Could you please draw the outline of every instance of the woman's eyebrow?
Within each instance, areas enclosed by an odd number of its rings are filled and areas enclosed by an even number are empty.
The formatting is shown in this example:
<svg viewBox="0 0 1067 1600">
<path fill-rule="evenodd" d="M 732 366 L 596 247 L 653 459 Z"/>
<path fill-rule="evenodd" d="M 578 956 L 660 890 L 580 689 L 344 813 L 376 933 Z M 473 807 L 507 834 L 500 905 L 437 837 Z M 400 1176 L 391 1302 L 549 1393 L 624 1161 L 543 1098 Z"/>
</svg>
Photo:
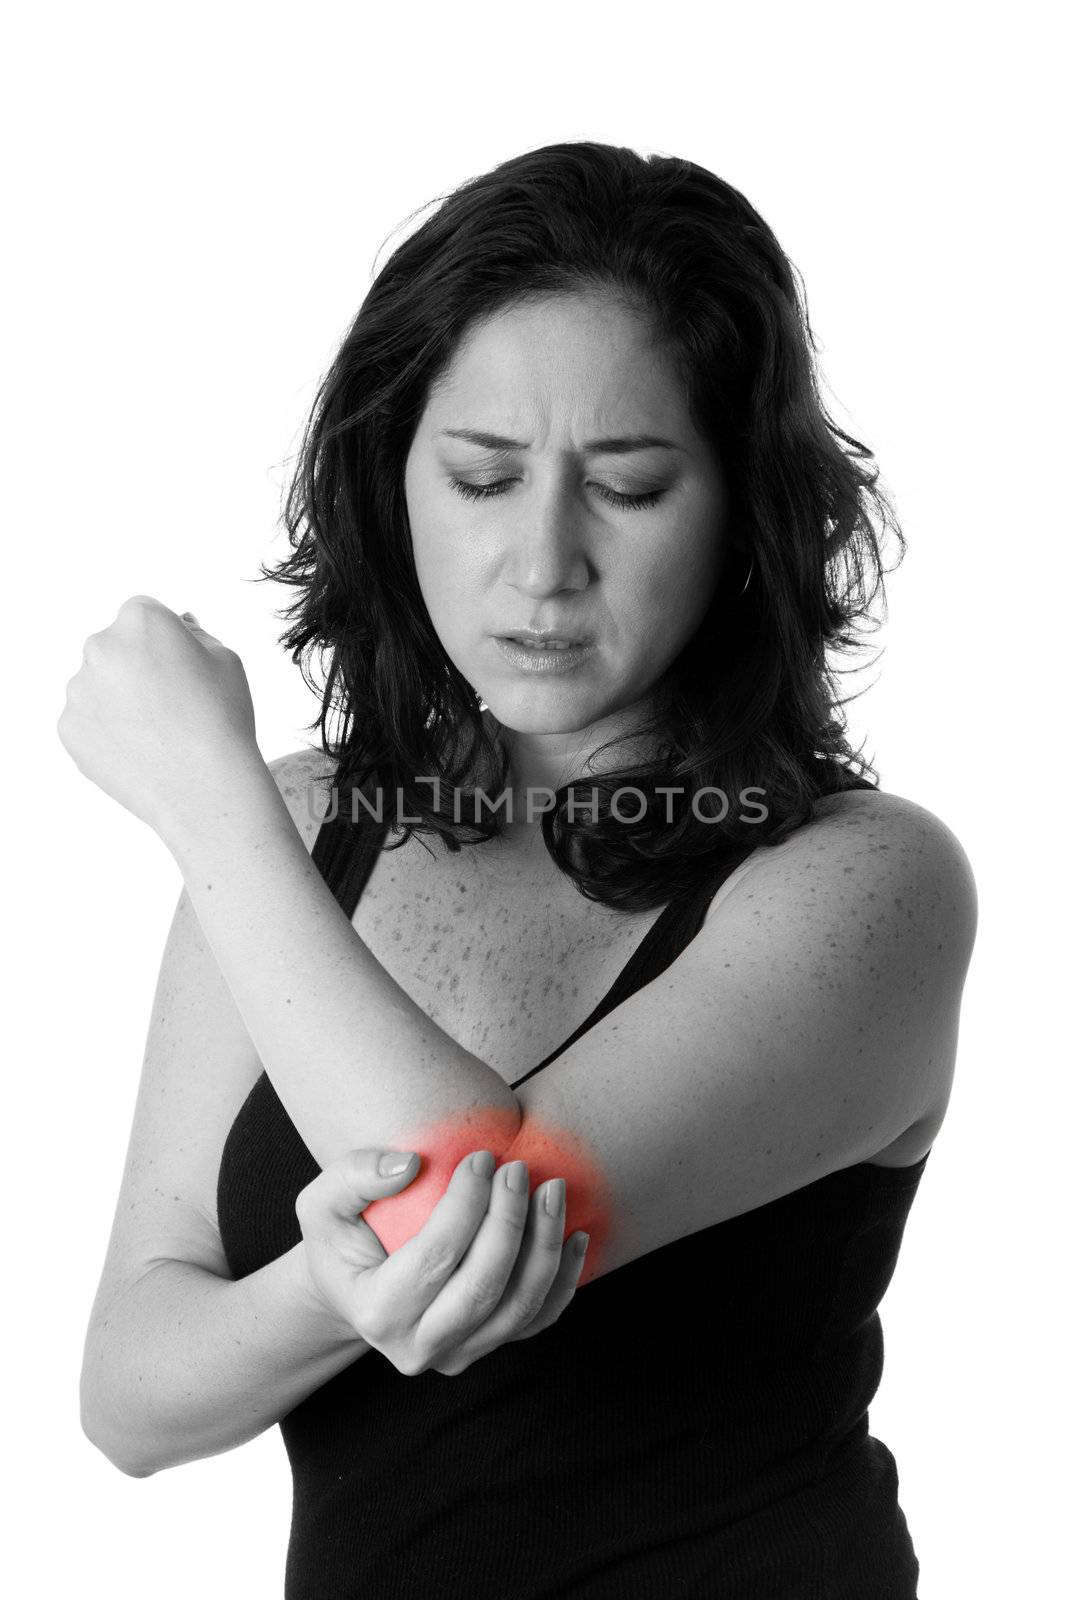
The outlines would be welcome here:
<svg viewBox="0 0 1067 1600">
<path fill-rule="evenodd" d="M 663 448 L 686 453 L 682 446 L 661 437 L 645 434 L 611 438 L 604 438 L 588 441 L 580 447 L 582 453 L 597 454 L 624 454 L 654 448 Z M 530 448 L 529 444 L 491 433 L 465 429 L 453 430 L 439 430 L 439 435 L 465 440 L 486 448 L 500 450 L 525 450 Z"/>
</svg>

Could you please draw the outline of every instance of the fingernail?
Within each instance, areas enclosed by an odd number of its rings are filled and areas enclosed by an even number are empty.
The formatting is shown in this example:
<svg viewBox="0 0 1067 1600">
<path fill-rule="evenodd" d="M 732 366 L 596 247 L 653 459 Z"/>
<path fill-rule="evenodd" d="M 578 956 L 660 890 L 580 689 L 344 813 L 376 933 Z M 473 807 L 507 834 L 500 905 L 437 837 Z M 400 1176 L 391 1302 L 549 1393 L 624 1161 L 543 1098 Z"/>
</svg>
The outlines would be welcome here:
<svg viewBox="0 0 1067 1600">
<path fill-rule="evenodd" d="M 492 1153 L 488 1151 L 480 1151 L 472 1158 L 471 1165 L 472 1169 L 478 1176 L 487 1178 L 493 1175 L 495 1163 Z"/>
<path fill-rule="evenodd" d="M 575 1252 L 579 1257 L 584 1256 L 589 1244 L 589 1235 L 586 1233 L 579 1233 L 575 1235 Z"/>
<path fill-rule="evenodd" d="M 561 1215 L 564 1203 L 565 1189 L 565 1181 L 561 1179 L 554 1179 L 547 1187 L 545 1192 L 544 1201 L 546 1211 L 550 1216 L 557 1218 Z"/>
<path fill-rule="evenodd" d="M 386 1176 L 396 1175 L 409 1166 L 413 1158 L 413 1153 L 388 1153 L 381 1156 L 378 1166 L 379 1175 Z"/>
</svg>

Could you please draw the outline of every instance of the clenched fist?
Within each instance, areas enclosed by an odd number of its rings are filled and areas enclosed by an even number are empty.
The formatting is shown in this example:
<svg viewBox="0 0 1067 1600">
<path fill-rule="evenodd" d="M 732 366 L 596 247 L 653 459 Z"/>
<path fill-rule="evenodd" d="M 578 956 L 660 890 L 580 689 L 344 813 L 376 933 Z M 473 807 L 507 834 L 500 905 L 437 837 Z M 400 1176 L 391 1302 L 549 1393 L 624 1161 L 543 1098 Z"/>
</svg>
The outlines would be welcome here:
<svg viewBox="0 0 1067 1600">
<path fill-rule="evenodd" d="M 160 834 L 171 819 L 195 813 L 207 803 L 218 803 L 241 761 L 259 757 L 250 690 L 240 657 L 198 626 L 191 613 L 180 616 L 152 597 L 137 594 L 123 603 L 111 625 L 85 641 L 82 665 L 67 685 L 66 701 L 56 727 L 61 741 L 82 774 Z"/>
</svg>

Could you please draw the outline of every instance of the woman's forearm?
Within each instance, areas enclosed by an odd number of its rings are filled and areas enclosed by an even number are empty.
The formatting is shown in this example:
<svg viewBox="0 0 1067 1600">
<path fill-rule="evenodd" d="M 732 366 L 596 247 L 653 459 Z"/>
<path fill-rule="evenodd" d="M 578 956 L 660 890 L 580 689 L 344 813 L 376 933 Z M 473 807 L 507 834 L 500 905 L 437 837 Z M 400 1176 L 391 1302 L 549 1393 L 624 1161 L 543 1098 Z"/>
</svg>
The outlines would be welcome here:
<svg viewBox="0 0 1067 1600">
<path fill-rule="evenodd" d="M 120 1470 L 137 1477 L 229 1450 L 261 1434 L 323 1384 L 372 1348 L 352 1330 L 345 1333 L 308 1290 L 302 1242 L 266 1266 L 234 1282 L 191 1262 L 162 1261 L 93 1317 L 87 1337 L 81 1379 L 81 1413 L 84 1432 Z"/>
<path fill-rule="evenodd" d="M 271 773 L 257 752 L 236 765 L 198 817 L 170 821 L 161 834 L 176 860 L 205 935 L 279 1099 L 317 1163 L 323 1168 L 350 1150 L 370 1146 L 415 1150 L 433 1132 L 470 1133 L 469 1149 L 507 1145 L 522 1123 L 519 1101 L 495 1071 L 440 1029 L 387 973 L 353 929 L 307 851 Z"/>
</svg>

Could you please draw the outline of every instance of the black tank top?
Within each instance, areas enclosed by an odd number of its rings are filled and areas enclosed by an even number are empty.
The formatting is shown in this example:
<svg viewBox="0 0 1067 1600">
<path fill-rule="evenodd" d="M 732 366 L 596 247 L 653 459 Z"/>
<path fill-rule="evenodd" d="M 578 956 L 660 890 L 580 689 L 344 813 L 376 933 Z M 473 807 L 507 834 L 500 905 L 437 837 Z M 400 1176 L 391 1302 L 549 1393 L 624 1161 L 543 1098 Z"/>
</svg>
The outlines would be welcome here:
<svg viewBox="0 0 1067 1600">
<path fill-rule="evenodd" d="M 308 1397 L 279 1422 L 293 1475 L 292 1518 L 285 1579 L 285 1600 L 628 1600 L 670 1595 L 728 1600 L 915 1600 L 918 1565 L 899 1500 L 895 1457 L 868 1430 L 868 1408 L 883 1374 L 882 1326 L 877 1311 L 893 1274 L 908 1213 L 928 1157 L 906 1168 L 852 1165 L 753 1210 L 669 1243 L 582 1287 L 555 1326 L 530 1339 L 502 1346 L 456 1376 L 402 1374 L 372 1349 Z M 263 1073 L 235 1118 L 221 1157 L 217 1198 L 221 1241 L 235 1280 L 256 1271 L 300 1242 L 295 1197 L 321 1171 Z M 562 1046 L 517 1082 L 525 1083 L 617 1004 L 662 973 L 699 930 L 715 892 L 754 845 L 721 861 L 708 879 L 664 908 L 603 1000 Z M 312 858 L 350 918 L 386 834 L 367 818 L 356 827 L 342 809 L 320 828 Z"/>
</svg>

